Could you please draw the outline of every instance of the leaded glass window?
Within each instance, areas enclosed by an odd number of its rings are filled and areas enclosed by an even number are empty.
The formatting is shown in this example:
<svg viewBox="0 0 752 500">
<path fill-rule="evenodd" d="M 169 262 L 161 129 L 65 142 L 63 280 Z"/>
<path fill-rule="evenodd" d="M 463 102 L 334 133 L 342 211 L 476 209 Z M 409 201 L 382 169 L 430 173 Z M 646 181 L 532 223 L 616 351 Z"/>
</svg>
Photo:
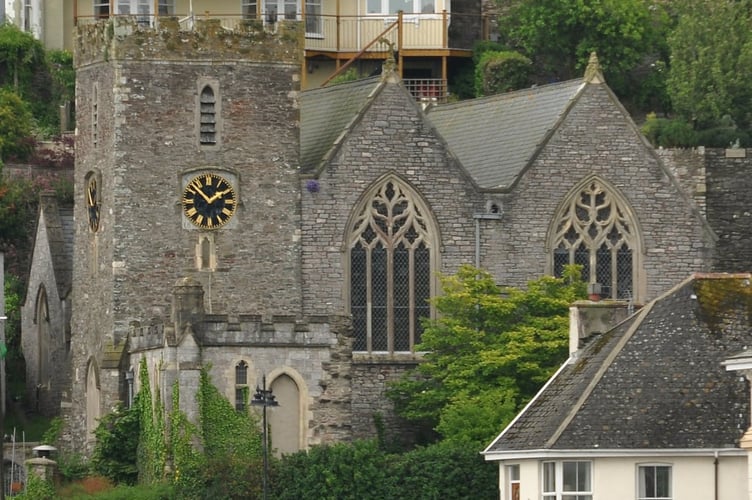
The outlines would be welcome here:
<svg viewBox="0 0 752 500">
<path fill-rule="evenodd" d="M 561 277 L 565 265 L 574 264 L 582 266 L 582 278 L 588 283 L 600 283 L 603 297 L 615 299 L 630 299 L 634 297 L 635 254 L 637 247 L 636 227 L 625 206 L 599 180 L 592 180 L 585 185 L 566 205 L 556 222 L 553 246 L 553 274 Z"/>
<path fill-rule="evenodd" d="M 415 202 L 415 196 L 395 179 L 389 179 L 381 184 L 359 211 L 354 223 L 350 240 L 350 305 L 355 331 L 354 352 L 411 352 L 420 340 L 422 329 L 420 318 L 430 316 L 431 274 L 433 268 L 431 232 L 426 210 Z"/>
<path fill-rule="evenodd" d="M 249 388 L 248 390 L 248 364 L 244 361 L 240 361 L 235 367 L 235 407 L 237 411 L 241 412 L 245 410 L 247 405 Z"/>
</svg>

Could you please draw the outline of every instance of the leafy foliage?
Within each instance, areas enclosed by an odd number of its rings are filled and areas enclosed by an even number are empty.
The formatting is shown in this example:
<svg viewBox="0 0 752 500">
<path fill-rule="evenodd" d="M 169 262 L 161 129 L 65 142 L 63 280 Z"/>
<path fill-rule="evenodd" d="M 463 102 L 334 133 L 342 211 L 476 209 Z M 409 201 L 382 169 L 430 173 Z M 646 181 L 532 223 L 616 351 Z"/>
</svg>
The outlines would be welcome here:
<svg viewBox="0 0 752 500">
<path fill-rule="evenodd" d="M 680 118 L 671 119 L 663 118 L 658 118 L 653 112 L 647 115 L 645 124 L 641 127 L 641 131 L 654 147 L 663 147 L 667 148 L 684 147 L 692 147 L 697 145 L 698 141 L 697 134 L 694 130 L 691 124 Z"/>
<path fill-rule="evenodd" d="M 8 87 L 28 104 L 35 121 L 35 127 L 46 136 L 59 129 L 59 106 L 72 101 L 74 94 L 74 73 L 72 55 L 65 51 L 54 51 L 46 53 L 41 42 L 31 34 L 23 31 L 10 23 L 0 24 L 0 86 Z"/>
<path fill-rule="evenodd" d="M 138 478 L 138 470 L 135 459 L 137 455 L 140 428 L 139 415 L 135 407 L 129 409 L 120 404 L 116 408 L 101 419 L 95 431 L 96 444 L 92 458 L 92 466 L 94 471 L 116 483 L 135 484 Z"/>
<path fill-rule="evenodd" d="M 519 89 L 528 86 L 530 76 L 532 68 L 532 62 L 526 57 L 516 52 L 510 51 L 488 51 L 483 53 L 476 67 L 475 83 L 476 87 L 476 96 L 491 95 Z"/>
<path fill-rule="evenodd" d="M 33 150 L 33 144 L 26 140 L 32 133 L 32 116 L 27 103 L 22 100 L 14 91 L 6 88 L 0 88 L 0 159 L 5 160 L 10 158 L 25 159 L 29 157 Z"/>
<path fill-rule="evenodd" d="M 374 441 L 357 441 L 324 446 L 316 446 L 308 450 L 285 456 L 275 465 L 272 497 L 280 500 L 306 498 L 329 499 L 364 499 L 402 498 L 421 499 L 462 498 L 492 499 L 498 497 L 496 466 L 484 462 L 475 446 L 444 443 L 423 447 L 401 455 L 388 454 Z"/>
<path fill-rule="evenodd" d="M 668 19 L 661 4 L 646 0 L 528 0 L 512 2 L 507 14 L 500 19 L 500 30 L 503 42 L 512 48 L 518 49 L 533 60 L 534 65 L 542 71 L 539 77 L 541 82 L 564 80 L 581 76 L 590 53 L 596 51 L 607 79 L 619 95 L 629 95 L 633 89 L 627 85 L 628 74 L 648 57 L 654 57 L 663 52 L 665 30 Z"/>
<path fill-rule="evenodd" d="M 565 278 L 544 277 L 529 283 L 527 290 L 498 287 L 489 273 L 463 265 L 455 276 L 442 276 L 443 294 L 433 299 L 441 318 L 426 323 L 419 350 L 427 352 L 423 363 L 389 388 L 388 395 L 394 401 L 397 412 L 408 420 L 435 427 L 445 439 L 486 444 L 536 392 L 567 356 L 568 340 L 568 310 L 572 302 L 585 296 L 585 289 L 576 266 L 568 269 Z"/>
<path fill-rule="evenodd" d="M 152 393 L 146 359 L 142 358 L 140 363 L 139 372 L 140 389 L 134 401 L 135 412 L 138 416 L 140 433 L 138 434 L 137 457 L 138 481 L 142 484 L 152 484 L 161 482 L 163 478 L 166 460 L 166 446 L 164 436 L 164 424 L 163 409 L 158 396 L 156 404 L 152 404 Z M 157 395 L 160 391 L 156 390 Z"/>
<path fill-rule="evenodd" d="M 678 24 L 668 40 L 671 51 L 671 64 L 669 69 L 668 86 L 675 111 L 684 119 L 695 124 L 698 129 L 712 128 L 719 125 L 725 115 L 729 115 L 738 128 L 748 129 L 752 124 L 752 89 L 749 84 L 752 79 L 752 33 L 749 28 L 752 23 L 752 0 L 731 1 L 705 0 L 679 0 L 674 7 L 679 15 Z"/>
</svg>

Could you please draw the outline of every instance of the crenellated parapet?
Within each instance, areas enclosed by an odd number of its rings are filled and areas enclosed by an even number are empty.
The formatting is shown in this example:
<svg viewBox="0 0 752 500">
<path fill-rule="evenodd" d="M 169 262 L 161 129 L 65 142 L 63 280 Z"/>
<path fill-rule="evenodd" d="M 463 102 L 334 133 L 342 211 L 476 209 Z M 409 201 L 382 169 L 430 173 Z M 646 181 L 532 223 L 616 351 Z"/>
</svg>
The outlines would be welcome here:
<svg viewBox="0 0 752 500">
<path fill-rule="evenodd" d="M 331 325 L 338 319 L 327 316 L 314 316 L 303 318 L 297 318 L 293 316 L 273 316 L 267 320 L 258 315 L 206 315 L 203 322 L 189 326 L 199 346 L 211 347 L 220 346 L 287 347 L 331 347 L 338 342 Z M 130 327 L 129 348 L 130 353 L 160 348 L 173 343 L 170 338 L 176 338 L 169 333 L 174 330 L 171 325 L 153 324 L 143 326 L 135 321 Z"/>
<path fill-rule="evenodd" d="M 258 62 L 272 62 L 286 64 L 301 64 L 304 46 L 304 27 L 301 22 L 293 21 L 276 23 L 274 31 L 268 30 L 257 20 L 241 20 L 233 22 L 230 28 L 222 19 L 207 18 L 191 20 L 190 23 L 179 22 L 177 18 L 160 18 L 156 26 L 140 23 L 138 16 L 118 16 L 89 24 L 83 24 L 77 27 L 74 51 L 76 67 L 112 60 L 158 60 L 162 61 L 179 60 L 242 60 Z"/>
<path fill-rule="evenodd" d="M 165 324 L 152 324 L 143 326 L 138 322 L 132 322 L 130 326 L 128 348 L 129 352 L 134 352 L 164 347 L 165 342 Z"/>
</svg>

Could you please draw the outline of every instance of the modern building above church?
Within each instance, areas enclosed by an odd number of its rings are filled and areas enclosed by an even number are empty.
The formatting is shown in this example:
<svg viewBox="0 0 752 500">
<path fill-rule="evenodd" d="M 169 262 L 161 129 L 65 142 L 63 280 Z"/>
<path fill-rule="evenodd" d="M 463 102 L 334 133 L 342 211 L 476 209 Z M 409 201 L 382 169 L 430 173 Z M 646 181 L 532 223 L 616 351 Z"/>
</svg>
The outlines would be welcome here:
<svg viewBox="0 0 752 500">
<path fill-rule="evenodd" d="M 301 22 L 281 22 L 274 32 L 253 24 L 231 33 L 209 19 L 186 32 L 176 20 L 153 28 L 133 18 L 117 17 L 79 27 L 77 38 L 77 120 L 70 356 L 70 389 L 61 400 L 71 446 L 86 451 L 98 419 L 139 387 L 132 373 L 145 358 L 154 389 L 166 392 L 179 383 L 182 409 L 195 418 L 194 394 L 201 366 L 209 366 L 213 383 L 241 410 L 245 391 L 264 377 L 285 410 L 271 412 L 272 443 L 283 453 L 319 443 L 374 436 L 379 416 L 390 430 L 400 428 L 384 395 L 386 384 L 419 361 L 420 319 L 436 315 L 428 299 L 439 294 L 437 273 L 451 274 L 466 262 L 491 271 L 501 285 L 521 286 L 545 274 L 559 274 L 566 263 L 582 264 L 586 282 L 599 285 L 603 297 L 639 306 L 660 295 L 693 272 L 750 268 L 749 215 L 744 205 L 746 150 L 655 152 L 604 81 L 594 56 L 584 78 L 454 104 L 438 104 L 409 92 L 394 65 L 386 64 L 381 76 L 301 92 L 306 27 Z"/>
</svg>

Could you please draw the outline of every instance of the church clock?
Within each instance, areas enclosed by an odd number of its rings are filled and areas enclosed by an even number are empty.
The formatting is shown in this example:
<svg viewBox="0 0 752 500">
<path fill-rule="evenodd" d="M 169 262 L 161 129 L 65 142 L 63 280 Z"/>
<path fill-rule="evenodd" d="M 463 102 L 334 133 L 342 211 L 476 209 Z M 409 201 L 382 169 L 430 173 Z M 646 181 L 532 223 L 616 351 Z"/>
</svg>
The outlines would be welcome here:
<svg viewBox="0 0 752 500">
<path fill-rule="evenodd" d="M 97 177 L 93 174 L 89 179 L 86 186 L 86 197 L 89 227 L 92 232 L 96 232 L 99 228 L 100 212 L 100 207 L 98 189 Z"/>
<path fill-rule="evenodd" d="M 194 177 L 190 179 L 184 190 L 182 200 L 183 212 L 188 220 L 197 227 L 204 229 L 216 229 L 227 223 L 235 213 L 237 202 L 236 195 L 230 181 L 219 175 L 211 173 L 205 173 Z"/>
</svg>

